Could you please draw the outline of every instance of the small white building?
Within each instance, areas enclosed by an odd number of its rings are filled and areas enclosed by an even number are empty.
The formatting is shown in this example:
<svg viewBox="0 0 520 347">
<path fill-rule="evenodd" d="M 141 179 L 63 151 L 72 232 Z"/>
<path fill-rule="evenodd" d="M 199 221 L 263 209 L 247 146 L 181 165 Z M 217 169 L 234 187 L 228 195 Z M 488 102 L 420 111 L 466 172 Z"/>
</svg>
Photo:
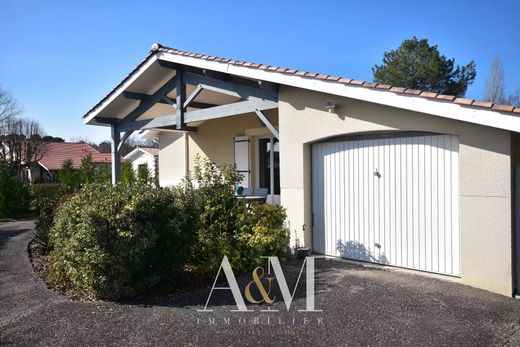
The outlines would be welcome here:
<svg viewBox="0 0 520 347">
<path fill-rule="evenodd" d="M 143 147 L 137 146 L 136 148 L 124 157 L 124 159 L 132 164 L 133 169 L 136 174 L 141 166 L 147 165 L 151 175 L 154 179 L 158 177 L 158 161 L 159 149 L 152 147 Z"/>
</svg>

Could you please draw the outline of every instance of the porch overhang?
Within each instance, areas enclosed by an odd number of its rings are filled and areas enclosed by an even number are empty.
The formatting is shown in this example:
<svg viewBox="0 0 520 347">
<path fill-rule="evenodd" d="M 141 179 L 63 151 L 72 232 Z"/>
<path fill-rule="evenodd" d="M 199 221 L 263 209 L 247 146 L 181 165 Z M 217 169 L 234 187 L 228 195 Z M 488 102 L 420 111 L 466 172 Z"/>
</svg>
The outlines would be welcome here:
<svg viewBox="0 0 520 347">
<path fill-rule="evenodd" d="M 145 130 L 166 128 L 182 131 L 196 131 L 196 127 L 202 122 L 213 119 L 250 113 L 257 114 L 261 111 L 278 108 L 278 85 L 250 78 L 245 78 L 186 65 L 178 64 L 159 58 L 158 55 L 151 55 L 106 97 L 83 117 L 85 124 L 117 127 L 119 131 Z"/>
<path fill-rule="evenodd" d="M 152 52 L 144 61 L 107 96 L 83 117 L 85 123 L 91 125 L 110 126 L 112 141 L 112 183 L 119 181 L 120 167 L 119 152 L 125 140 L 135 131 L 171 131 L 196 132 L 199 125 L 206 121 L 219 118 L 251 114 L 257 115 L 261 122 L 278 138 L 279 134 L 275 127 L 262 112 L 278 108 L 278 85 L 253 78 L 248 78 L 188 65 L 171 62 Z"/>
</svg>

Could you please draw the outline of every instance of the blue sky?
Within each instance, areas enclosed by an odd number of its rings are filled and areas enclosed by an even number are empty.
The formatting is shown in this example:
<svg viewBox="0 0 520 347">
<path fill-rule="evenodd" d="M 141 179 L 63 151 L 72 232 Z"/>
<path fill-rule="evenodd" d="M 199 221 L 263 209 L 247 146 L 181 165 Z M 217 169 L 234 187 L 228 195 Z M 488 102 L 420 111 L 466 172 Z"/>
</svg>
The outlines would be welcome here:
<svg viewBox="0 0 520 347">
<path fill-rule="evenodd" d="M 474 59 L 477 66 L 477 79 L 467 92 L 468 97 L 480 99 L 491 61 L 497 54 L 502 58 L 506 77 L 506 90 L 520 89 L 520 1 L 369 1 L 264 1 L 82 1 L 64 1 L 0 0 L 0 84 L 17 98 L 28 116 L 40 120 L 49 134 L 66 138 L 85 137 L 98 141 L 109 138 L 109 129 L 82 125 L 81 116 L 113 87 L 139 62 L 145 57 L 152 43 L 157 42 L 183 50 L 368 80 L 372 80 L 371 66 L 381 62 L 383 52 L 397 47 L 404 39 L 414 36 L 425 38 L 438 45 L 441 52 L 462 65 Z"/>
</svg>

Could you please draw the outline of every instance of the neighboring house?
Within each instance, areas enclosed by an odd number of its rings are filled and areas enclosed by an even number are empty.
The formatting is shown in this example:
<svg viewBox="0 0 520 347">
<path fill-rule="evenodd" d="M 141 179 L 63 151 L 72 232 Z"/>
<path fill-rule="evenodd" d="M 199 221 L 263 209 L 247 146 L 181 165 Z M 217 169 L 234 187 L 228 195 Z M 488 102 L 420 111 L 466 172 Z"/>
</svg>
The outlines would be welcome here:
<svg viewBox="0 0 520 347">
<path fill-rule="evenodd" d="M 158 166 L 159 154 L 159 149 L 154 147 L 143 147 L 137 146 L 136 148 L 124 157 L 124 159 L 132 164 L 133 169 L 136 174 L 140 167 L 147 166 L 148 169 L 152 177 L 158 178 L 158 172 L 159 164 Z"/>
<path fill-rule="evenodd" d="M 268 188 L 270 203 L 279 203 L 286 208 L 292 246 L 309 246 L 316 253 L 401 267 L 444 275 L 462 283 L 510 296 L 518 291 L 520 274 L 519 214 L 520 184 L 520 108 L 349 79 L 180 51 L 154 44 L 150 53 L 125 79 L 84 116 L 85 124 L 111 126 L 114 148 L 134 131 L 144 131 L 147 138 L 155 138 L 159 144 L 160 185 L 176 185 L 194 165 L 196 154 L 218 163 L 233 163 L 245 176 L 243 186 Z M 114 150 L 113 181 L 119 178 L 118 152 Z"/>
<path fill-rule="evenodd" d="M 101 153 L 89 145 L 82 143 L 58 142 L 51 142 L 45 144 L 42 149 L 41 154 L 41 159 L 34 165 L 30 168 L 28 178 L 31 183 L 50 182 L 56 182 L 58 177 L 58 172 L 62 166 L 64 161 L 68 159 L 72 160 L 74 168 L 78 169 L 83 158 L 90 154 L 95 165 L 108 164 L 111 162 L 111 153 Z"/>
</svg>

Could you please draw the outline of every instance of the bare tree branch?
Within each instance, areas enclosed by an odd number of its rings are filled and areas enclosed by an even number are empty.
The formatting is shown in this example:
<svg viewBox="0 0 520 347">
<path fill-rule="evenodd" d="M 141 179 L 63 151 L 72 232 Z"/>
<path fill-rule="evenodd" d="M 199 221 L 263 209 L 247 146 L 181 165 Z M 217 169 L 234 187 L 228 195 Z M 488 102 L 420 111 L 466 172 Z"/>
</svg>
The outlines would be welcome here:
<svg viewBox="0 0 520 347">
<path fill-rule="evenodd" d="M 494 58 L 494 59 L 491 65 L 489 74 L 485 84 L 484 100 L 487 101 L 499 104 L 506 104 L 505 91 L 504 72 L 501 60 L 499 56 Z"/>
<path fill-rule="evenodd" d="M 23 112 L 17 103 L 17 102 L 8 91 L 0 87 L 0 124 L 9 119 L 19 116 Z"/>
<path fill-rule="evenodd" d="M 518 107 L 520 107 L 520 89 L 517 89 L 514 91 L 509 95 L 507 103 L 510 105 Z"/>
<path fill-rule="evenodd" d="M 45 144 L 42 140 L 44 133 L 42 125 L 35 120 L 12 116 L 4 120 L 0 125 L 0 160 L 4 160 L 14 168 L 20 170 L 31 166 L 42 158 L 42 152 Z"/>
</svg>

